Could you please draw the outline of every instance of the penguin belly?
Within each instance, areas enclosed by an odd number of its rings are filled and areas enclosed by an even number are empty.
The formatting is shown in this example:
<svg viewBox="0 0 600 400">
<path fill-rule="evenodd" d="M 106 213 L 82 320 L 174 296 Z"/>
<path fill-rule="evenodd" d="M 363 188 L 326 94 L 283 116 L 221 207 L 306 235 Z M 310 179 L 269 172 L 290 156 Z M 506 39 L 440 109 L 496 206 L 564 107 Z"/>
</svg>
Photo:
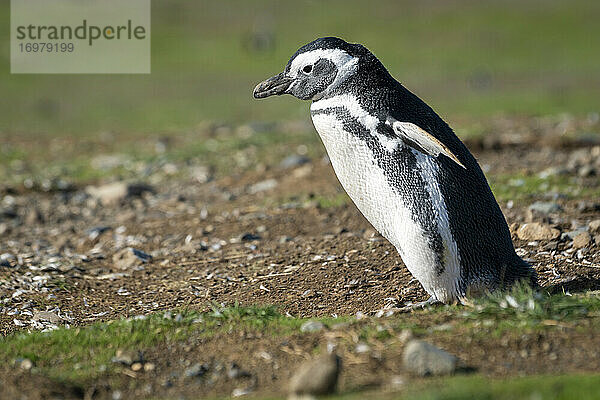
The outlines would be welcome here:
<svg viewBox="0 0 600 400">
<path fill-rule="evenodd" d="M 363 139 L 347 129 L 343 118 L 333 112 L 327 113 L 313 112 L 312 117 L 313 123 L 325 147 L 339 181 L 357 207 L 373 227 L 395 246 L 410 273 L 421 283 L 423 287 L 433 298 L 446 303 L 462 297 L 460 259 L 457 246 L 450 233 L 447 216 L 440 190 L 437 186 L 436 163 L 432 157 L 416 152 L 412 155 L 416 159 L 417 167 L 413 171 L 404 171 L 411 174 L 420 174 L 420 178 L 425 182 L 431 209 L 422 209 L 428 205 L 415 204 L 415 200 L 405 194 L 415 188 L 390 184 L 390 175 L 385 173 L 372 148 Z M 420 212 L 428 215 L 435 220 L 437 231 L 435 235 L 442 246 L 433 246 L 431 229 L 427 230 L 415 215 L 415 210 L 418 206 Z M 387 142 L 389 152 L 400 150 L 403 146 L 399 140 L 395 143 Z M 406 147 L 403 151 L 412 151 Z"/>
</svg>

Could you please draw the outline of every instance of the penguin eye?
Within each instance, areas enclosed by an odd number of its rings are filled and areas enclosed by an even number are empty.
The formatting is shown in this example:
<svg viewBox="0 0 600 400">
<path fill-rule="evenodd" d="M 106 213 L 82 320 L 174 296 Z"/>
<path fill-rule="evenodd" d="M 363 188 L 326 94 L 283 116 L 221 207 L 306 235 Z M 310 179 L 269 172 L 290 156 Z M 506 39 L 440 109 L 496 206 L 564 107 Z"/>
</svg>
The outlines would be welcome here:
<svg viewBox="0 0 600 400">
<path fill-rule="evenodd" d="M 303 72 L 304 72 L 308 74 L 311 73 L 312 69 L 312 65 L 306 65 L 305 67 L 304 65 Z"/>
</svg>

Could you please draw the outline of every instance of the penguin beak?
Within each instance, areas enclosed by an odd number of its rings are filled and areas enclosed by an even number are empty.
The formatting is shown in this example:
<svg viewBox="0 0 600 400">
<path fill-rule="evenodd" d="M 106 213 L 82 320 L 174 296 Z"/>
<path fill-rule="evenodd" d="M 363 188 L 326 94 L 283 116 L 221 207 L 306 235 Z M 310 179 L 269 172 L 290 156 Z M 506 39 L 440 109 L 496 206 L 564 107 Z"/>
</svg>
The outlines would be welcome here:
<svg viewBox="0 0 600 400">
<path fill-rule="evenodd" d="M 258 84 L 255 88 L 253 92 L 254 98 L 259 99 L 268 97 L 274 95 L 281 95 L 285 93 L 292 83 L 294 79 L 287 76 L 282 73 L 272 77 Z"/>
</svg>

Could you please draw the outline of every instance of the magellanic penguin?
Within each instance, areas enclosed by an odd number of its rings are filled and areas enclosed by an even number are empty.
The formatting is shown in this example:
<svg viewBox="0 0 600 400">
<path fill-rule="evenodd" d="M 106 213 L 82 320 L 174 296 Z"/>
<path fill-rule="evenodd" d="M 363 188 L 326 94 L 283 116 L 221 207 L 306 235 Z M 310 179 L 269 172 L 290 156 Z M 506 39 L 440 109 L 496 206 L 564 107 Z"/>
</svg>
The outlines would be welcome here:
<svg viewBox="0 0 600 400">
<path fill-rule="evenodd" d="M 258 84 L 254 90 L 254 98 L 263 98 L 274 95 L 290 94 L 302 100 L 312 100 L 310 110 L 313 123 L 322 140 L 339 181 L 363 215 L 381 234 L 395 246 L 407 268 L 431 297 L 426 303 L 462 301 L 466 297 L 509 286 L 523 279 L 535 285 L 535 271 L 515 253 L 506 221 L 475 158 L 447 124 L 428 105 L 393 78 L 380 61 L 364 46 L 333 37 L 324 37 L 304 45 L 290 59 L 283 72 Z"/>
</svg>

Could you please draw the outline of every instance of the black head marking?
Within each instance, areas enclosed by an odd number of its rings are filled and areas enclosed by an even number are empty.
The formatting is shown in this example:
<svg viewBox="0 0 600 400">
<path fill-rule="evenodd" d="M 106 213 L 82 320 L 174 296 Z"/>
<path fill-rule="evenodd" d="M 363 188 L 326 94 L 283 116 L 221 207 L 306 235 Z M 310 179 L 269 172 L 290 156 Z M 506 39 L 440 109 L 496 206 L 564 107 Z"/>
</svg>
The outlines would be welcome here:
<svg viewBox="0 0 600 400">
<path fill-rule="evenodd" d="M 358 72 L 358 65 L 362 59 L 375 58 L 365 47 L 359 44 L 348 43 L 341 39 L 333 37 L 324 37 L 311 42 L 303 46 L 291 57 L 282 73 L 261 83 L 256 87 L 254 95 L 258 98 L 267 97 L 274 94 L 291 94 L 297 98 L 305 100 L 321 98 L 332 93 L 333 89 L 340 86 L 345 80 L 349 79 Z"/>
</svg>

